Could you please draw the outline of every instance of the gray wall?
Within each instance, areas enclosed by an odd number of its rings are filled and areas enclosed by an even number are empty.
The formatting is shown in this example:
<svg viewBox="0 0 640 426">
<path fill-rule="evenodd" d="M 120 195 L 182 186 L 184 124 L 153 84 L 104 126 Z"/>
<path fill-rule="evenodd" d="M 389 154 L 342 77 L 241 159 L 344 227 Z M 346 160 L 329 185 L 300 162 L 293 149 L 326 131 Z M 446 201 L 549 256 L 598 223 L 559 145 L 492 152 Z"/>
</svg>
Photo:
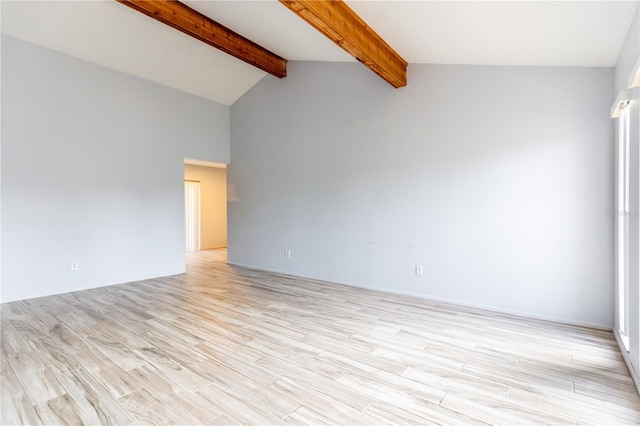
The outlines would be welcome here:
<svg viewBox="0 0 640 426">
<path fill-rule="evenodd" d="M 229 195 L 229 258 L 232 263 L 380 289 L 569 322 L 611 328 L 613 320 L 613 219 L 607 213 L 613 201 L 613 123 L 607 118 L 615 76 L 611 68 L 568 68 L 410 65 L 407 88 L 395 90 L 359 64 L 290 62 L 287 80 L 264 79 L 231 107 L 231 163 L 228 169 Z M 424 276 L 414 275 L 415 264 L 424 265 Z M 284 257 L 284 249 L 292 250 L 291 260 Z"/>
<path fill-rule="evenodd" d="M 229 108 L 221 105 L 15 39 L 2 36 L 2 302 L 184 272 L 184 210 L 183 185 L 185 157 L 224 163 L 229 161 Z M 79 269 L 71 272 L 70 261 L 79 261 Z"/>
</svg>

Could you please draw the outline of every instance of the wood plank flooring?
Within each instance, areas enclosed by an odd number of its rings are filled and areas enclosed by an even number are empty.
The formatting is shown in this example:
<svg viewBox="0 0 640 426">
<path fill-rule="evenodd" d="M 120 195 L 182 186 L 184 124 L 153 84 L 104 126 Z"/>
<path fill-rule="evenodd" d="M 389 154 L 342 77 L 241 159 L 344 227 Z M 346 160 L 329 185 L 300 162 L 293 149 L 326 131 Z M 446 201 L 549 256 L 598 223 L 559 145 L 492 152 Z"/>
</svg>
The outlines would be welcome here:
<svg viewBox="0 0 640 426">
<path fill-rule="evenodd" d="M 167 424 L 249 424 L 254 425 L 299 424 L 367 425 L 416 424 L 464 425 L 469 424 L 640 425 L 640 398 L 610 332 L 544 322 L 361 289 L 228 266 L 225 251 L 204 251 L 188 256 L 187 274 L 5 304 L 1 305 L 1 424 L 103 424 L 126 425 Z"/>
</svg>

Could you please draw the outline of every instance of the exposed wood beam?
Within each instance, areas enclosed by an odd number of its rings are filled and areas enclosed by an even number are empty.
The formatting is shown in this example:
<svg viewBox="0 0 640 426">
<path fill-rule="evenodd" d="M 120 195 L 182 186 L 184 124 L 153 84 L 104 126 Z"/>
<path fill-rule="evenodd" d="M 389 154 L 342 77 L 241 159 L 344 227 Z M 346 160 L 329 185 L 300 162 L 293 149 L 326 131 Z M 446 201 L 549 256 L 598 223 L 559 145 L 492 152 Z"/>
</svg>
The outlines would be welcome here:
<svg viewBox="0 0 640 426">
<path fill-rule="evenodd" d="M 342 0 L 328 0 L 320 1 L 316 0 L 304 1 L 278 0 L 283 4 L 331 40 L 368 67 L 396 88 L 407 85 L 406 76 L 407 62 L 372 29 Z"/>
<path fill-rule="evenodd" d="M 178 1 L 172 0 L 115 0 L 156 20 L 161 22 L 220 50 L 275 76 L 281 78 L 286 76 L 286 60 L 264 48 Z"/>
</svg>

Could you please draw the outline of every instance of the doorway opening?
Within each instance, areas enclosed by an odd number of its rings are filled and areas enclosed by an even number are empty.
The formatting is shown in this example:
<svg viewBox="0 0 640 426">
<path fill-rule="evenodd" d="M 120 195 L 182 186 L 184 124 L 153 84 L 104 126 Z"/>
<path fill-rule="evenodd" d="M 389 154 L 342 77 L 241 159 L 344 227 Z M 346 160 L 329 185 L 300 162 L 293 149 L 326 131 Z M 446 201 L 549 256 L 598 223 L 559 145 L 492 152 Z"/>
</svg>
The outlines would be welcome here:
<svg viewBox="0 0 640 426">
<path fill-rule="evenodd" d="M 189 159 L 185 159 L 184 173 L 185 189 L 185 234 L 186 252 L 191 253 L 201 250 L 226 249 L 227 245 L 227 175 L 226 164 L 221 164 Z M 193 210 L 188 208 L 188 202 L 195 203 L 194 198 L 190 198 L 190 191 L 187 186 L 188 182 L 197 183 L 198 188 L 197 201 L 198 219 L 196 220 Z M 189 237 L 192 237 L 193 244 L 189 245 Z"/>
</svg>

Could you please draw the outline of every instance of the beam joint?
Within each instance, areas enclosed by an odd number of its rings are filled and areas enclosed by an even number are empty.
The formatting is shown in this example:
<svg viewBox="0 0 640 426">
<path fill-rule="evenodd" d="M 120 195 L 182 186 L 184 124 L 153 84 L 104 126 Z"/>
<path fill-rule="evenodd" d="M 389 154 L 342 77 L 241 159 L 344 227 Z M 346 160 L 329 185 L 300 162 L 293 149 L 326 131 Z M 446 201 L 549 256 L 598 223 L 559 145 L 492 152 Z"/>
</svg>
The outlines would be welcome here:
<svg viewBox="0 0 640 426">
<path fill-rule="evenodd" d="M 278 0 L 284 5 L 339 46 L 396 88 L 406 86 L 407 82 L 406 72 L 407 62 L 372 29 L 342 0 L 327 0 L 323 1 L 313 0 L 304 1 L 290 0 Z"/>
</svg>

